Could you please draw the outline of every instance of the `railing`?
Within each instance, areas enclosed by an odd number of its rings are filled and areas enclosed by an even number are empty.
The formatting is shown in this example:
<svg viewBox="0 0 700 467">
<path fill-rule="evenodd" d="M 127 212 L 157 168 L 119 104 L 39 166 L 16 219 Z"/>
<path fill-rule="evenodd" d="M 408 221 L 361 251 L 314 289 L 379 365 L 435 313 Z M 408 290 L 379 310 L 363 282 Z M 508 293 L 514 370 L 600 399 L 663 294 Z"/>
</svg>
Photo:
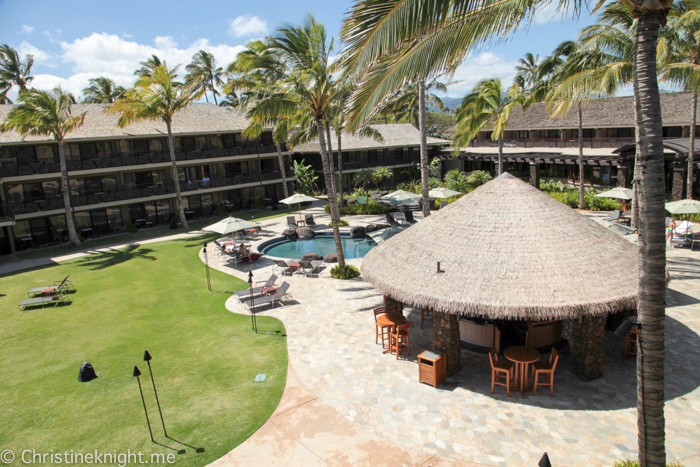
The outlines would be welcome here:
<svg viewBox="0 0 700 467">
<path fill-rule="evenodd" d="M 420 162 L 420 154 L 413 155 L 404 155 L 396 157 L 387 157 L 375 158 L 371 160 L 367 160 L 343 162 L 343 170 L 354 170 L 366 168 L 370 168 L 384 166 L 390 166 L 410 164 L 411 162 Z M 336 171 L 338 170 L 337 157 L 336 157 L 334 162 Z"/>
<path fill-rule="evenodd" d="M 14 215 L 13 210 L 11 205 L 7 204 L 0 204 L 0 220 L 10 219 L 10 220 L 14 219 Z"/>
<path fill-rule="evenodd" d="M 515 147 L 522 148 L 577 148 L 579 143 L 577 138 L 539 138 L 535 139 L 504 139 L 503 144 L 503 148 L 511 148 Z M 583 138 L 583 144 L 585 148 L 617 148 L 627 144 L 634 143 L 634 138 Z M 490 147 L 494 148 L 498 147 L 498 141 L 489 140 L 478 140 L 470 142 L 469 147 Z"/>
<path fill-rule="evenodd" d="M 96 194 L 86 195 L 71 195 L 71 205 L 76 207 L 122 201 L 176 193 L 175 185 L 171 180 L 166 183 L 143 188 L 121 188 Z M 210 181 L 180 182 L 180 189 L 183 194 L 211 188 L 226 187 L 234 188 L 239 185 L 250 183 L 280 179 L 282 174 L 278 171 L 268 171 L 264 172 L 252 171 L 248 173 L 230 177 L 214 176 Z M 31 200 L 25 200 L 15 199 L 11 201 L 14 208 L 14 214 L 21 214 L 63 209 L 64 205 L 62 197 L 53 197 L 35 198 Z"/>
<path fill-rule="evenodd" d="M 91 170 L 114 167 L 135 166 L 140 165 L 171 162 L 169 149 L 139 153 L 119 153 L 101 156 L 97 155 L 92 158 L 84 156 L 79 160 L 67 160 L 67 171 Z M 230 157 L 260 154 L 277 153 L 276 145 L 249 144 L 249 145 L 231 148 L 184 151 L 176 151 L 176 160 L 180 161 Z M 0 177 L 19 176 L 60 172 L 60 163 L 45 163 L 22 160 L 18 160 L 18 166 L 0 166 Z M 282 150 L 287 150 L 285 145 Z"/>
</svg>

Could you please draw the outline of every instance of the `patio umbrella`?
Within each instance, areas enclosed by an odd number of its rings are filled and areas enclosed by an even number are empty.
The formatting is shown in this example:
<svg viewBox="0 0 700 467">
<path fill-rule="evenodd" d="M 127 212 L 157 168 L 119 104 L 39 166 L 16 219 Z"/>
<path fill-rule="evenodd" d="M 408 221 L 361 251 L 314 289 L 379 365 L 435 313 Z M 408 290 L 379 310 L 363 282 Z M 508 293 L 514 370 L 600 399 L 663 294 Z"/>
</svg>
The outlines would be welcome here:
<svg viewBox="0 0 700 467">
<path fill-rule="evenodd" d="M 402 213 L 402 205 L 414 202 L 417 199 L 421 198 L 421 195 L 415 193 L 409 192 L 403 190 L 399 190 L 383 196 L 378 199 L 388 201 L 398 204 Z"/>
<path fill-rule="evenodd" d="M 634 190 L 622 187 L 617 187 L 610 190 L 605 191 L 595 195 L 595 197 L 608 198 L 612 198 L 620 200 L 624 200 L 626 201 L 632 199 L 633 191 Z"/>
<path fill-rule="evenodd" d="M 218 222 L 203 228 L 202 230 L 207 230 L 222 234 L 232 234 L 241 230 L 260 227 L 257 224 L 241 219 L 229 216 L 229 217 Z"/>
<path fill-rule="evenodd" d="M 700 213 L 700 201 L 696 200 L 684 199 L 686 200 L 682 200 L 673 202 L 665 204 L 665 208 L 669 213 L 678 215 L 685 214 L 693 214 Z"/>
<path fill-rule="evenodd" d="M 317 199 L 300 193 L 296 193 L 291 196 L 280 201 L 282 203 L 289 205 L 298 204 L 299 214 L 301 221 L 301 211 L 300 204 L 303 202 L 312 202 L 317 201 Z"/>
<path fill-rule="evenodd" d="M 385 241 L 397 234 L 404 231 L 406 229 L 403 227 L 391 227 L 367 233 L 369 236 L 375 243 L 380 244 Z"/>
<path fill-rule="evenodd" d="M 440 187 L 429 191 L 429 196 L 433 198 L 443 199 L 448 198 L 461 194 L 461 192 L 456 191 L 448 189 L 449 188 Z"/>
</svg>

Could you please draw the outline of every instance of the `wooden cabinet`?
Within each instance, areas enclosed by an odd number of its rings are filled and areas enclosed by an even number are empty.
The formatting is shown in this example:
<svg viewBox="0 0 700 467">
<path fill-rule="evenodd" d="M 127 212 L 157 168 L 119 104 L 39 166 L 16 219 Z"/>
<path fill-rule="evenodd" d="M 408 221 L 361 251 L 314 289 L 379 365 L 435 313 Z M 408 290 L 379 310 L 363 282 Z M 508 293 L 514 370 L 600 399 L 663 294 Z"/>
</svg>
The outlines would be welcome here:
<svg viewBox="0 0 700 467">
<path fill-rule="evenodd" d="M 429 384 L 435 387 L 446 378 L 446 358 L 445 354 L 435 351 L 427 350 L 418 355 L 419 373 L 419 382 Z"/>
</svg>

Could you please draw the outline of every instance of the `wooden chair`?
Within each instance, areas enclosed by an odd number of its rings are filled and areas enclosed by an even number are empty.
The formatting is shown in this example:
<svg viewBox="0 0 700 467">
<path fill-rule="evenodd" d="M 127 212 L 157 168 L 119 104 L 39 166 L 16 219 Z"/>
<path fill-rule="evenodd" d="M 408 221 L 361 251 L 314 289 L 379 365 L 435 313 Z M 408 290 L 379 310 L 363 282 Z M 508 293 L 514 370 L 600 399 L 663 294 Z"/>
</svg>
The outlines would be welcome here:
<svg viewBox="0 0 700 467">
<path fill-rule="evenodd" d="M 408 355 L 411 356 L 410 349 L 410 334 L 412 323 L 408 322 L 394 327 L 394 332 L 390 334 L 390 350 L 396 352 L 396 358 L 398 359 L 401 350 L 408 350 Z"/>
<path fill-rule="evenodd" d="M 389 340 L 389 335 L 388 331 L 390 326 L 383 324 L 378 323 L 377 318 L 380 315 L 386 313 L 386 307 L 379 307 L 374 309 L 375 328 L 376 336 L 375 340 L 375 344 L 378 344 L 379 337 L 381 336 L 383 349 L 388 348 L 385 343 L 385 339 Z"/>
<path fill-rule="evenodd" d="M 637 327 L 633 326 L 628 334 L 627 333 L 626 339 L 623 357 L 623 362 L 630 356 L 637 356 L 636 350 L 637 340 L 638 334 Z"/>
<path fill-rule="evenodd" d="M 498 385 L 506 387 L 508 396 L 510 396 L 510 389 L 514 374 L 514 366 L 512 362 L 498 361 L 498 355 L 494 347 L 492 347 L 489 352 L 489 356 L 492 372 L 492 377 L 491 392 L 493 395 L 494 386 Z M 506 376 L 506 381 L 505 383 L 498 381 L 501 376 Z"/>
<path fill-rule="evenodd" d="M 421 329 L 423 329 L 423 325 L 424 321 L 434 321 L 433 312 L 431 309 L 427 308 L 421 308 Z"/>
<path fill-rule="evenodd" d="M 534 384 L 533 395 L 536 395 L 537 385 L 549 386 L 551 396 L 553 396 L 553 376 L 559 357 L 556 348 L 552 348 L 550 355 L 549 361 L 547 362 L 538 361 L 533 364 L 532 372 Z M 539 380 L 540 375 L 546 375 L 546 382 L 540 383 Z"/>
</svg>

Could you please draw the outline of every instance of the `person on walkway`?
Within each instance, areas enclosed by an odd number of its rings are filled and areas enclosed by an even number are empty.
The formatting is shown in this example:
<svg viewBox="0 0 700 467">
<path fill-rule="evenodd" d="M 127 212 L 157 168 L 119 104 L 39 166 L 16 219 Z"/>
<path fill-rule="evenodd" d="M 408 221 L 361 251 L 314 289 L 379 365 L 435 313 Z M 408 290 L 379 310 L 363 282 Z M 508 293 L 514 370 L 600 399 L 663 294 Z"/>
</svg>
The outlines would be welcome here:
<svg viewBox="0 0 700 467">
<path fill-rule="evenodd" d="M 675 218 L 672 217 L 668 225 L 667 224 L 666 235 L 666 239 L 670 246 L 674 233 L 674 231 L 676 228 Z"/>
</svg>

